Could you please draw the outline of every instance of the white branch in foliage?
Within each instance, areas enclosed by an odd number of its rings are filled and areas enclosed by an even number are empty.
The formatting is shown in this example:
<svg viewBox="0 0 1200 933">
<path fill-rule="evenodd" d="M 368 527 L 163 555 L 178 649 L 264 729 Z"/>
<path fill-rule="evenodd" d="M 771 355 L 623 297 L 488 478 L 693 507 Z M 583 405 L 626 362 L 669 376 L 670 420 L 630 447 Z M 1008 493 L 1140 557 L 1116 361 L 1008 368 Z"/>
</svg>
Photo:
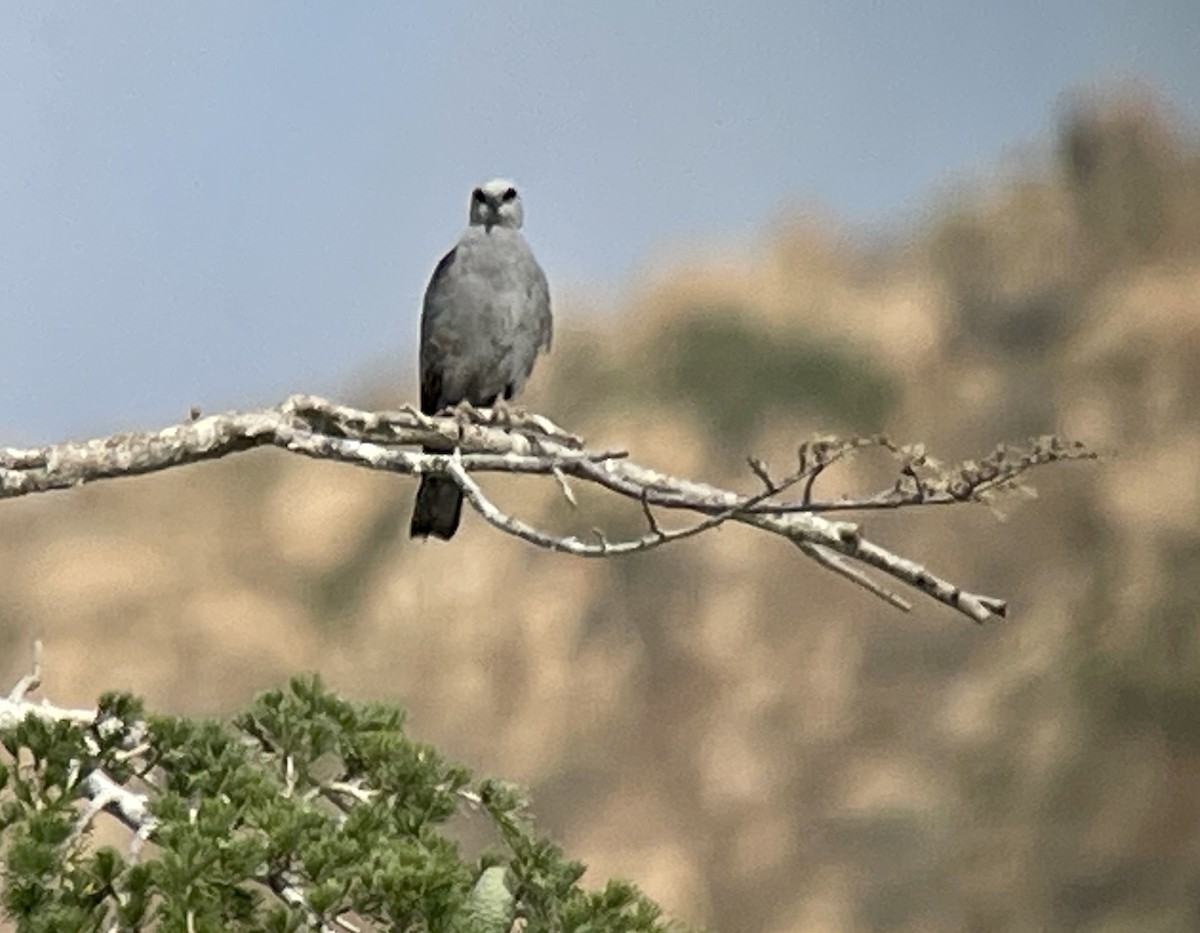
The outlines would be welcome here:
<svg viewBox="0 0 1200 933">
<path fill-rule="evenodd" d="M 77 832 L 85 831 L 100 812 L 109 812 L 135 833 L 131 853 L 135 854 L 154 829 L 154 819 L 148 812 L 146 796 L 127 789 L 101 769 L 95 769 L 83 779 L 82 785 L 86 802 L 77 822 Z M 41 641 L 34 643 L 34 670 L 20 679 L 8 696 L 0 697 L 0 728 L 12 728 L 30 715 L 50 721 L 65 721 L 81 726 L 91 726 L 97 722 L 97 709 L 79 709 L 58 707 L 45 700 L 36 703 L 27 696 L 40 684 Z M 91 753 L 97 754 L 100 748 L 89 734 L 85 739 Z"/>
<path fill-rule="evenodd" d="M 818 441 L 799 447 L 797 468 L 782 480 L 773 480 L 765 464 L 751 460 L 751 468 L 765 489 L 750 495 L 659 472 L 630 461 L 623 451 L 592 450 L 541 416 L 512 412 L 459 412 L 431 418 L 410 407 L 390 412 L 369 412 L 338 405 L 314 396 L 296 394 L 277 407 L 199 417 L 155 432 L 130 432 L 87 441 L 26 449 L 0 448 L 0 498 L 12 498 L 106 479 L 138 475 L 269 446 L 310 457 L 406 475 L 445 474 L 461 487 L 468 502 L 492 527 L 542 548 L 582 557 L 608 557 L 648 550 L 734 522 L 785 538 L 822 566 L 854 582 L 894 606 L 907 610 L 912 604 L 867 573 L 867 567 L 981 622 L 1006 614 L 1004 600 L 970 593 L 922 566 L 867 539 L 859 524 L 827 518 L 821 513 L 985 501 L 999 490 L 1019 486 L 1024 473 L 1043 464 L 1094 456 L 1081 447 L 1043 438 L 1026 451 L 1003 447 L 981 461 L 942 471 L 918 448 L 895 448 L 884 438 Z M 614 541 L 598 530 L 595 542 L 540 529 L 499 509 L 485 492 L 478 475 L 490 473 L 547 475 L 572 499 L 568 479 L 594 483 L 640 504 L 648 522 L 645 534 Z M 902 461 L 895 487 L 860 498 L 822 501 L 813 498 L 813 485 L 825 469 L 863 447 L 883 447 Z M 691 512 L 697 519 L 680 529 L 663 529 L 651 508 Z M 801 498 L 785 498 L 795 488 L 801 489 Z"/>
<path fill-rule="evenodd" d="M 80 813 L 75 825 L 76 835 L 86 832 L 100 813 L 109 813 L 134 834 L 129 849 L 131 859 L 136 859 L 145 843 L 151 839 L 157 827 L 157 821 L 149 811 L 149 796 L 124 786 L 102 769 L 94 767 L 81 783 L 82 796 Z M 33 671 L 21 678 L 7 696 L 0 696 L 0 728 L 12 728 L 30 715 L 52 721 L 67 721 L 83 727 L 97 725 L 100 716 L 97 709 L 77 709 L 58 707 L 45 700 L 36 703 L 27 696 L 38 687 L 41 677 L 40 663 L 42 646 L 39 640 L 35 643 Z M 286 877 L 272 874 L 261 879 L 282 901 L 303 911 L 310 927 L 323 933 L 344 933 L 353 927 L 325 921 L 309 908 L 303 889 Z M 98 755 L 100 750 L 93 737 L 86 735 L 85 741 L 91 754 Z M 142 731 L 140 724 L 129 723 L 131 735 L 140 735 Z M 115 933 L 119 927 L 114 924 L 110 929 Z"/>
</svg>

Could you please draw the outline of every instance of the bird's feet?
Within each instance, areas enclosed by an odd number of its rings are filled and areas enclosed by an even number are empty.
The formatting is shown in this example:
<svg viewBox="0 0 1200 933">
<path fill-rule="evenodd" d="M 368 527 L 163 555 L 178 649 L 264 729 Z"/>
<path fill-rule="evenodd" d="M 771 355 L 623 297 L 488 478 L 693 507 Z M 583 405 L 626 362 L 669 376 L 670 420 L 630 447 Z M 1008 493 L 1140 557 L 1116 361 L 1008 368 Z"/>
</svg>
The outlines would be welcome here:
<svg viewBox="0 0 1200 933">
<path fill-rule="evenodd" d="M 496 399 L 490 411 L 490 424 L 507 429 L 513 428 L 525 415 L 524 410 L 511 405 L 505 398 L 501 397 Z"/>
<path fill-rule="evenodd" d="M 484 411 L 476 407 L 468 400 L 464 399 L 454 406 L 454 413 L 457 418 L 468 423 L 479 423 L 487 419 Z"/>
<path fill-rule="evenodd" d="M 582 447 L 582 439 L 564 430 L 545 417 L 511 404 L 505 400 L 498 399 L 493 409 L 493 424 L 511 431 L 520 433 L 532 441 L 536 441 L 538 437 L 548 438 L 570 447 Z"/>
<path fill-rule="evenodd" d="M 462 401 L 447 412 L 453 415 L 461 424 L 480 425 L 511 429 L 523 426 L 529 417 L 524 410 L 513 406 L 505 399 L 501 397 L 496 399 L 490 407 L 478 408 L 467 401 Z"/>
<path fill-rule="evenodd" d="M 445 409 L 444 413 L 452 417 L 458 428 L 459 441 L 463 441 L 467 428 L 486 423 L 486 414 L 465 399 L 454 405 Z"/>
<path fill-rule="evenodd" d="M 453 417 L 459 428 L 459 440 L 463 438 L 467 428 L 474 426 L 488 426 L 521 434 L 534 442 L 538 437 L 547 438 L 571 448 L 582 448 L 583 442 L 581 438 L 562 429 L 547 418 L 511 404 L 508 400 L 499 397 L 490 408 L 478 408 L 466 400 L 442 410 L 439 414 Z"/>
<path fill-rule="evenodd" d="M 415 406 L 410 403 L 406 403 L 399 409 L 402 413 L 413 418 L 417 425 L 422 428 L 429 429 L 434 427 L 434 422 L 432 417 L 422 412 Z"/>
</svg>

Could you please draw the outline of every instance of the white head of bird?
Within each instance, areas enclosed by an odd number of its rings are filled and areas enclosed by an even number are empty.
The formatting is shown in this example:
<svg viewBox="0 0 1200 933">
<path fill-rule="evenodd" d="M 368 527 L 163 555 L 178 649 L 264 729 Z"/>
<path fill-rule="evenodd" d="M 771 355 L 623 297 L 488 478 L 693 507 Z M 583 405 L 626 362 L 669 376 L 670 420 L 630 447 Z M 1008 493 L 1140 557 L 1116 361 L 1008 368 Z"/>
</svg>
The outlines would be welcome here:
<svg viewBox="0 0 1200 933">
<path fill-rule="evenodd" d="M 470 225 L 475 226 L 484 226 L 489 232 L 494 227 L 521 229 L 523 222 L 523 206 L 517 189 L 511 181 L 499 177 L 488 181 L 473 190 L 470 202 Z"/>
</svg>

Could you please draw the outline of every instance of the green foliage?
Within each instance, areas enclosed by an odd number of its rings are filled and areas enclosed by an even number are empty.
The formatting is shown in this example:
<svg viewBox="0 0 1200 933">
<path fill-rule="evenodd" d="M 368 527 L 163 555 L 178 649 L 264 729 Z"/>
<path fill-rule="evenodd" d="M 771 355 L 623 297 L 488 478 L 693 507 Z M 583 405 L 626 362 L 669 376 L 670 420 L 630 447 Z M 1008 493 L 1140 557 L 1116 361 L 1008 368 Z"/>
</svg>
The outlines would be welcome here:
<svg viewBox="0 0 1200 933">
<path fill-rule="evenodd" d="M 741 459 L 754 435 L 773 416 L 801 411 L 823 416 L 831 422 L 861 430 L 882 427 L 896 397 L 888 377 L 867 358 L 835 346 L 823 345 L 775 334 L 750 325 L 737 313 L 711 311 L 685 316 L 672 327 L 648 369 L 655 373 L 660 395 L 691 406 L 710 429 L 710 434 Z"/>
<path fill-rule="evenodd" d="M 1104 270 L 1152 259 L 1162 250 L 1173 223 L 1174 202 L 1178 199 L 1179 158 L 1159 117 L 1143 110 L 1114 107 L 1106 111 L 1080 107 L 1070 114 L 1060 132 L 1059 149 L 1061 165 L 1076 202 L 1082 230 L 1099 266 Z"/>
<path fill-rule="evenodd" d="M 1085 698 L 1084 706 L 1096 722 L 1118 727 L 1134 735 L 1155 735 L 1178 749 L 1180 754 L 1194 755 L 1200 748 L 1200 736 L 1196 725 L 1200 720 L 1200 632 L 1196 624 L 1200 609 L 1200 535 L 1183 534 L 1164 542 L 1165 567 L 1164 585 L 1145 609 L 1145 625 L 1136 631 L 1136 637 L 1119 638 L 1109 633 L 1106 639 L 1089 632 L 1088 650 L 1080 652 L 1081 662 L 1075 676 Z"/>
<path fill-rule="evenodd" d="M 1028 259 L 1018 254 L 1013 241 L 1028 243 L 1046 239 L 1046 234 L 1037 227 L 1046 210 L 1035 195 L 1024 199 L 1015 198 L 1000 219 L 968 210 L 948 215 L 938 223 L 929 241 L 933 270 L 942 282 L 956 316 L 955 338 L 961 343 L 982 354 L 1042 358 L 1050 348 L 1067 339 L 1078 322 L 1081 305 L 1081 286 L 1072 267 L 1057 268 L 1052 256 L 1043 252 L 1031 271 Z"/>
<path fill-rule="evenodd" d="M 579 887 L 584 868 L 529 828 L 527 800 L 517 789 L 497 781 L 473 782 L 469 772 L 403 734 L 403 712 L 381 704 L 353 705 L 326 691 L 314 677 L 263 695 L 230 725 L 162 716 L 143 717 L 140 703 L 127 696 L 105 696 L 96 723 L 87 727 L 31 715 L 0 735 L 8 760 L 0 765 L 0 841 L 3 845 L 3 908 L 21 933 L 60 931 L 284 931 L 309 929 L 351 910 L 363 929 L 465 933 L 506 933 L 518 914 L 532 931 L 667 931 L 659 910 L 629 884 L 612 882 L 599 892 Z M 147 796 L 154 822 L 149 845 L 134 858 L 112 847 L 92 845 L 88 821 L 80 819 L 95 790 L 88 782 L 97 769 Z M 476 860 L 467 860 L 445 827 L 468 799 L 477 800 L 496 828 L 503 850 Z"/>
<path fill-rule="evenodd" d="M 694 411 L 714 446 L 740 462 L 755 434 L 773 418 L 801 412 L 824 420 L 823 428 L 843 427 L 862 432 L 882 428 L 896 400 L 896 389 L 888 375 L 864 354 L 842 347 L 769 331 L 755 323 L 755 316 L 734 309 L 699 309 L 681 314 L 650 349 L 653 354 L 630 365 L 611 359 L 584 346 L 565 347 L 550 394 L 554 398 L 556 414 L 566 423 L 578 422 L 593 413 L 664 401 Z"/>
</svg>

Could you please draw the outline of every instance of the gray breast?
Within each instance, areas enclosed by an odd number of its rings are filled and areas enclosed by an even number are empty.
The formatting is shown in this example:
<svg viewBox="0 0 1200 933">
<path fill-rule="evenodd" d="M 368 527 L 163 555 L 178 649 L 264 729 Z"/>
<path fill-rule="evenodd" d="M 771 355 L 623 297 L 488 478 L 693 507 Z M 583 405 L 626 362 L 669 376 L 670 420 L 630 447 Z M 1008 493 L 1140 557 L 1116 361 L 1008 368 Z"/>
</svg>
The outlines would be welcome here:
<svg viewBox="0 0 1200 933">
<path fill-rule="evenodd" d="M 437 267 L 426 292 L 422 318 L 421 352 L 422 408 L 430 412 L 466 400 L 481 406 L 519 393 L 529 375 L 539 352 L 549 346 L 551 335 L 549 295 L 545 276 L 520 232 L 512 229 L 471 227 Z"/>
</svg>

